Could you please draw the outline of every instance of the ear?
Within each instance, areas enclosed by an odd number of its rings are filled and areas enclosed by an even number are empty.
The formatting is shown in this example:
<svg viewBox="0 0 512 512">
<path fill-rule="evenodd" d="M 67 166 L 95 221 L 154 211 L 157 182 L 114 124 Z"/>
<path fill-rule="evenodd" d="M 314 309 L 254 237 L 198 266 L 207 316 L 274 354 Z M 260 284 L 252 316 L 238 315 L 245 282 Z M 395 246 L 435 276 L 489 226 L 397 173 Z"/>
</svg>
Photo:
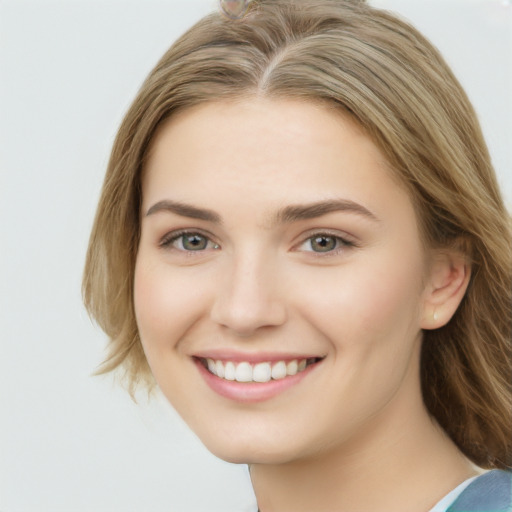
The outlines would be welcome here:
<svg viewBox="0 0 512 512">
<path fill-rule="evenodd" d="M 467 256 L 456 250 L 447 249 L 436 251 L 431 259 L 429 273 L 424 292 L 423 308 L 420 327 L 424 329 L 437 329 L 447 324 L 455 313 L 465 294 L 470 280 L 471 269 Z"/>
</svg>

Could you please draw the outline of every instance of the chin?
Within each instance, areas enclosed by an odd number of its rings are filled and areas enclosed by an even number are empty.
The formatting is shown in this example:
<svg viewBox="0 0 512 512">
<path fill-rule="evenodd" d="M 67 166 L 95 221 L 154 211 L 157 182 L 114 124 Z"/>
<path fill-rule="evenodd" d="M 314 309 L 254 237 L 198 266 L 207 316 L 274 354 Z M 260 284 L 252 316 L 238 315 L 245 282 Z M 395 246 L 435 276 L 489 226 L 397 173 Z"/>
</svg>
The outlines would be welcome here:
<svg viewBox="0 0 512 512">
<path fill-rule="evenodd" d="M 252 448 L 244 450 L 224 449 L 210 449 L 210 447 L 206 446 L 209 451 L 218 458 L 230 463 L 237 464 L 263 464 L 276 465 L 288 463 L 297 459 L 289 454 L 281 452 L 272 452 L 262 449 Z"/>
<path fill-rule="evenodd" d="M 299 447 L 292 444 L 283 444 L 282 439 L 272 438 L 266 438 L 262 435 L 235 436 L 230 433 L 224 437 L 217 436 L 213 438 L 210 436 L 200 439 L 208 450 L 217 457 L 227 462 L 237 464 L 282 464 L 287 463 L 302 457 L 305 455 L 304 450 Z"/>
</svg>

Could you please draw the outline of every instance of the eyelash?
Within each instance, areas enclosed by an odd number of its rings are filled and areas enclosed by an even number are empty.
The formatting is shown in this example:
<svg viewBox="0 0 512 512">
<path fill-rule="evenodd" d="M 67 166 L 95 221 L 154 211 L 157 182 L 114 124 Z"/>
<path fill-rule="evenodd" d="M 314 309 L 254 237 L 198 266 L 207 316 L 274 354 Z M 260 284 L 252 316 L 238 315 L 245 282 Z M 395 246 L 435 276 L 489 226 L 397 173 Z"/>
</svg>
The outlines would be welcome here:
<svg viewBox="0 0 512 512">
<path fill-rule="evenodd" d="M 207 250 L 216 250 L 221 247 L 211 240 L 210 236 L 199 231 L 184 230 L 177 231 L 166 234 L 159 243 L 159 247 L 166 249 L 176 250 L 184 253 L 193 254 L 194 252 L 201 253 Z M 314 232 L 294 247 L 295 251 L 309 242 L 310 246 L 312 242 L 321 238 L 334 240 L 335 248 L 324 251 L 304 250 L 304 252 L 312 253 L 319 257 L 334 256 L 345 250 L 356 247 L 356 244 L 352 241 L 329 232 Z M 184 248 L 182 243 L 182 247 L 175 247 L 174 244 L 185 236 L 193 237 L 196 236 L 206 240 L 207 245 L 211 246 L 203 249 L 191 250 Z"/>
<path fill-rule="evenodd" d="M 203 252 L 207 249 L 189 250 L 185 248 L 172 247 L 174 243 L 186 236 L 192 237 L 195 236 L 205 239 L 208 245 L 213 244 L 213 247 L 210 247 L 210 249 L 217 250 L 219 247 L 219 245 L 212 241 L 209 235 L 204 234 L 199 231 L 185 230 L 181 230 L 177 232 L 172 232 L 167 234 L 161 239 L 159 243 L 159 247 L 166 249 L 172 249 L 186 253 Z"/>
<path fill-rule="evenodd" d="M 315 251 L 312 249 L 303 251 L 306 252 L 313 253 L 317 257 L 335 256 L 344 251 L 356 247 L 356 244 L 352 241 L 335 234 L 327 232 L 315 232 L 294 247 L 299 248 L 307 244 L 311 245 L 313 241 L 323 238 L 333 240 L 336 246 L 332 249 L 324 251 Z"/>
</svg>

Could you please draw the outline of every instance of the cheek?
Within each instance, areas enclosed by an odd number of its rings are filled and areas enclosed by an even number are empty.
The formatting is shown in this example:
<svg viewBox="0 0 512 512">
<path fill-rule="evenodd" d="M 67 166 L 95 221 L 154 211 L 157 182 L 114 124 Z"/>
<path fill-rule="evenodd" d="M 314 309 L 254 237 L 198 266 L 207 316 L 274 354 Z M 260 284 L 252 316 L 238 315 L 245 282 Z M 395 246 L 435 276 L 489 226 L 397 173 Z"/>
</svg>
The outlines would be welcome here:
<svg viewBox="0 0 512 512">
<path fill-rule="evenodd" d="M 373 260 L 363 261 L 359 264 L 342 269 L 334 276 L 329 274 L 307 287 L 308 297 L 308 307 L 302 307 L 311 322 L 318 326 L 334 344 L 338 345 L 337 350 L 354 346 L 356 350 L 366 357 L 368 351 L 377 349 L 379 345 L 387 346 L 414 339 L 419 329 L 419 312 L 420 308 L 422 267 L 419 258 L 409 257 L 407 266 L 395 258 L 384 258 L 379 256 Z"/>
<path fill-rule="evenodd" d="M 134 304 L 137 323 L 142 343 L 149 359 L 153 351 L 160 351 L 178 344 L 201 309 L 201 305 L 204 301 L 205 295 L 199 287 L 194 286 L 194 282 L 182 274 L 172 271 L 170 267 L 160 263 L 154 264 L 143 257 L 139 257 L 136 265 L 134 281 Z"/>
<path fill-rule="evenodd" d="M 419 272 L 411 272 L 411 267 L 403 268 L 392 268 L 390 264 L 384 272 L 379 272 L 370 279 L 361 280 L 362 286 L 356 291 L 359 300 L 354 301 L 355 307 L 354 315 L 359 319 L 362 325 L 367 327 L 377 334 L 384 336 L 388 333 L 417 328 L 420 294 Z"/>
</svg>

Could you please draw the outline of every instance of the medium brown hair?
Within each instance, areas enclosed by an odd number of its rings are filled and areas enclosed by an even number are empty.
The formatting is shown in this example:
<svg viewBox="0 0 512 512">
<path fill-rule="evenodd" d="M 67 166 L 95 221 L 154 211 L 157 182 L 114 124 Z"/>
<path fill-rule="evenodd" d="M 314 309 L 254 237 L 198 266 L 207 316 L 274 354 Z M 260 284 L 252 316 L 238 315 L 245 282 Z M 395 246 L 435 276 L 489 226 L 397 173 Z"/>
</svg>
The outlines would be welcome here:
<svg viewBox="0 0 512 512">
<path fill-rule="evenodd" d="M 133 277 L 140 231 L 141 175 L 150 142 L 161 123 L 178 111 L 201 103 L 260 95 L 272 98 L 297 98 L 326 103 L 353 116 L 385 154 L 398 179 L 409 189 L 427 247 L 459 247 L 471 261 L 472 275 L 468 291 L 454 317 L 445 327 L 424 333 L 421 367 L 423 398 L 430 413 L 468 457 L 483 468 L 512 466 L 511 371 L 512 268 L 510 219 L 501 197 L 475 112 L 455 77 L 435 48 L 410 25 L 391 14 L 356 0 L 254 0 L 242 20 L 230 20 L 216 12 L 200 21 L 170 48 L 147 78 L 126 116 L 115 140 L 90 241 L 83 284 L 85 306 L 110 338 L 110 355 L 102 371 L 124 368 L 132 392 L 138 382 L 151 383 L 150 371 L 138 336 L 133 303 Z"/>
</svg>

